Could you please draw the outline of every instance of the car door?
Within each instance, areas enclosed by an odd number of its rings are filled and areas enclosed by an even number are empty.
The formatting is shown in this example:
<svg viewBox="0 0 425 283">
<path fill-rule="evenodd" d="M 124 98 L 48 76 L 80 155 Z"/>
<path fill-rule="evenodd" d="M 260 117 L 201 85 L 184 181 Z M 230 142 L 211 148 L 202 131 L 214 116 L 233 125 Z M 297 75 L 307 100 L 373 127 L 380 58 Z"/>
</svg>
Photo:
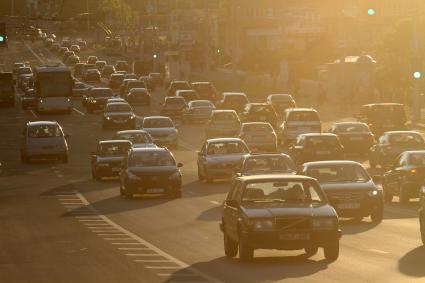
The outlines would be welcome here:
<svg viewBox="0 0 425 283">
<path fill-rule="evenodd" d="M 205 171 L 206 162 L 206 158 L 207 148 L 208 144 L 206 142 L 202 147 L 198 154 L 198 169 L 203 171 L 204 175 L 206 170 Z"/>
<path fill-rule="evenodd" d="M 386 189 L 393 193 L 397 192 L 399 188 L 399 183 L 400 183 L 403 176 L 404 167 L 407 165 L 407 156 L 406 154 L 402 154 L 397 158 L 395 162 L 391 168 L 385 175 Z"/>
<path fill-rule="evenodd" d="M 228 236 L 235 241 L 238 239 L 238 231 L 239 207 L 231 205 L 230 201 L 240 204 L 237 200 L 241 194 L 242 182 L 238 180 L 234 182 L 230 192 L 229 193 L 224 204 L 223 213 L 223 218 L 225 230 Z"/>
</svg>

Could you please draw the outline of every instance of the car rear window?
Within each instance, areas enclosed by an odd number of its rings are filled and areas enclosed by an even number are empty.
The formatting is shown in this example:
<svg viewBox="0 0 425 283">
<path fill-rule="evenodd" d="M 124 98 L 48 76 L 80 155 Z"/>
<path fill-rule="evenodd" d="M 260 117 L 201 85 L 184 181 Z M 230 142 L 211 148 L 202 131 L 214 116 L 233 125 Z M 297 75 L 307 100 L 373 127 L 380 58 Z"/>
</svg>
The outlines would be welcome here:
<svg viewBox="0 0 425 283">
<path fill-rule="evenodd" d="M 215 90 L 213 86 L 210 84 L 194 84 L 193 86 L 196 91 L 200 93 L 208 93 Z"/>
<path fill-rule="evenodd" d="M 237 118 L 235 113 L 229 112 L 217 112 L 213 114 L 212 119 L 215 120 L 236 120 Z"/>
<path fill-rule="evenodd" d="M 313 147 L 339 147 L 339 143 L 337 137 L 333 136 L 327 136 L 329 137 L 323 136 L 321 136 L 316 137 L 310 137 L 306 138 L 306 145 Z"/>
<path fill-rule="evenodd" d="M 247 96 L 241 95 L 226 95 L 224 99 L 225 102 L 228 103 L 237 103 L 246 104 L 248 101 L 246 97 Z"/>
<path fill-rule="evenodd" d="M 290 172 L 295 171 L 295 165 L 289 157 L 283 156 L 260 156 L 256 157 L 251 157 L 246 160 L 244 164 L 244 171 L 253 172 L 262 172 L 266 173 L 271 171 Z"/>
<path fill-rule="evenodd" d="M 136 143 L 152 143 L 152 141 L 150 135 L 147 133 L 141 132 L 137 133 L 118 133 L 115 137 L 115 139 L 122 139 L 131 141 L 133 144 Z"/>
<path fill-rule="evenodd" d="M 130 166 L 147 167 L 171 166 L 175 166 L 176 164 L 174 159 L 170 153 L 165 151 L 161 152 L 160 151 L 150 152 L 146 151 L 148 152 L 139 152 L 131 154 L 129 161 Z"/>
<path fill-rule="evenodd" d="M 317 112 L 313 111 L 292 111 L 294 112 L 290 112 L 287 120 L 290 121 L 318 121 L 320 120 L 318 116 Z"/>
<path fill-rule="evenodd" d="M 109 104 L 111 105 L 107 105 L 106 113 L 107 112 L 130 112 L 132 111 L 131 107 L 127 104 Z"/>
<path fill-rule="evenodd" d="M 207 150 L 208 155 L 219 155 L 234 154 L 238 154 L 245 153 L 248 151 L 246 147 L 243 143 L 237 142 L 219 142 L 215 143 L 211 143 L 208 147 L 208 152 Z"/>
<path fill-rule="evenodd" d="M 325 165 L 318 167 L 309 168 L 306 173 L 307 175 L 316 179 L 321 183 L 339 183 L 354 182 L 363 183 L 371 180 L 364 168 L 359 165 L 355 164 L 336 164 L 334 165 Z M 344 187 L 340 188 L 343 189 Z"/>
<path fill-rule="evenodd" d="M 336 129 L 335 127 L 336 132 L 341 133 L 355 133 L 366 133 L 370 132 L 370 129 L 364 124 L 360 124 L 360 123 L 358 124 L 342 124 L 336 125 Z"/>
<path fill-rule="evenodd" d="M 33 125 L 28 128 L 28 137 L 33 138 L 43 138 L 60 137 L 62 136 L 62 132 L 58 126 L 56 125 Z"/>
<path fill-rule="evenodd" d="M 101 144 L 99 148 L 99 155 L 104 157 L 111 156 L 122 156 L 126 154 L 131 147 L 131 144 L 127 143 L 108 143 L 106 144 Z"/>
<path fill-rule="evenodd" d="M 91 93 L 92 96 L 97 97 L 109 97 L 113 96 L 113 94 L 112 90 L 108 89 L 92 89 L 90 93 Z"/>
<path fill-rule="evenodd" d="M 270 124 L 266 123 L 262 124 L 244 124 L 242 128 L 242 131 L 245 132 L 273 132 L 273 129 Z"/>
</svg>

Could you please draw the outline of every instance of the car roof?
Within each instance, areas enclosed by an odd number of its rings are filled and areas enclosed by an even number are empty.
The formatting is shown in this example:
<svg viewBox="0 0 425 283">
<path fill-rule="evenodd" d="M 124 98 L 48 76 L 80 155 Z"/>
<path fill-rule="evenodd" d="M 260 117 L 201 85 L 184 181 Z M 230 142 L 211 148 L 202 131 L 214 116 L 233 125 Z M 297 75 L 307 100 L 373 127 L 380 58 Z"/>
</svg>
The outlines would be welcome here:
<svg viewBox="0 0 425 283">
<path fill-rule="evenodd" d="M 288 108 L 290 109 L 286 109 L 286 111 L 291 112 L 297 112 L 308 111 L 317 112 L 317 110 L 312 108 Z"/>
<path fill-rule="evenodd" d="M 271 105 L 266 103 L 260 103 L 256 102 L 254 103 L 249 103 L 249 105 L 256 106 L 270 106 L 271 108 Z"/>
<path fill-rule="evenodd" d="M 425 154 L 425 150 L 413 150 L 409 151 L 405 151 L 402 153 L 409 154 L 416 154 L 420 153 Z"/>
<path fill-rule="evenodd" d="M 280 174 L 271 174 L 267 175 L 262 175 L 242 176 L 235 178 L 243 182 L 257 181 L 278 180 L 316 180 L 313 178 L 308 176 L 300 175 Z"/>
<path fill-rule="evenodd" d="M 193 90 L 191 89 L 187 90 L 177 90 L 176 92 L 177 96 L 179 93 L 189 92 L 194 93 L 197 93 Z"/>
<path fill-rule="evenodd" d="M 133 144 L 130 141 L 126 140 L 101 140 L 103 141 L 99 141 L 98 144 L 114 144 L 121 143 L 125 143 L 129 144 L 127 143 Z"/>
<path fill-rule="evenodd" d="M 416 131 L 386 131 L 388 132 L 384 132 L 384 135 L 402 134 L 404 133 L 407 134 L 416 134 L 420 135 L 420 133 Z"/>
<path fill-rule="evenodd" d="M 171 155 L 171 153 L 167 148 L 161 147 L 156 147 L 152 148 L 132 148 L 131 151 L 134 152 L 153 152 L 151 151 L 158 152 L 169 152 Z"/>
<path fill-rule="evenodd" d="M 242 92 L 223 92 L 223 94 L 222 92 L 223 96 L 246 96 L 246 94 Z"/>
<path fill-rule="evenodd" d="M 288 154 L 280 153 L 249 153 L 245 155 L 244 154 L 243 158 L 246 159 L 253 157 L 286 157 L 291 158 Z"/>
<path fill-rule="evenodd" d="M 33 126 L 50 125 L 60 125 L 55 121 L 31 121 L 27 122 L 27 125 L 29 126 Z"/>
<path fill-rule="evenodd" d="M 211 84 L 211 82 L 205 81 L 198 81 L 190 83 L 193 85 L 206 84 Z"/>
<path fill-rule="evenodd" d="M 183 100 L 184 102 L 184 98 L 179 96 L 168 96 L 164 98 L 166 99 L 164 100 Z"/>
<path fill-rule="evenodd" d="M 380 106 L 405 106 L 402 104 L 398 103 L 394 103 L 388 102 L 390 103 L 378 103 L 366 104 L 361 107 L 364 107 Z"/>
<path fill-rule="evenodd" d="M 246 125 L 270 125 L 270 123 L 268 122 L 245 122 L 241 124 L 243 125 L 241 126 Z"/>
<path fill-rule="evenodd" d="M 213 110 L 212 112 L 213 114 L 216 113 L 223 112 L 236 113 L 236 112 L 235 110 L 225 109 L 221 109 L 217 110 Z"/>
<path fill-rule="evenodd" d="M 333 124 L 337 126 L 340 125 L 347 125 L 360 124 L 368 126 L 367 125 L 367 124 L 363 122 L 356 121 L 353 121 L 349 122 L 337 122 Z"/>
<path fill-rule="evenodd" d="M 93 87 L 92 86 L 91 91 L 96 90 L 111 90 L 112 91 L 110 88 L 106 87 Z"/>
<path fill-rule="evenodd" d="M 188 81 L 182 80 L 175 80 L 171 81 L 171 83 L 172 84 L 177 83 L 175 84 L 180 83 L 188 83 Z"/>
<path fill-rule="evenodd" d="M 298 136 L 313 137 L 318 137 L 322 136 L 327 137 L 325 136 L 330 137 L 337 137 L 337 135 L 332 133 L 304 133 L 306 134 L 301 134 Z"/>
<path fill-rule="evenodd" d="M 324 161 L 317 161 L 304 163 L 303 166 L 308 167 L 313 167 L 327 165 L 358 165 L 363 167 L 360 163 L 355 161 L 349 160 L 328 160 Z"/>
<path fill-rule="evenodd" d="M 211 143 L 226 142 L 244 142 L 239 138 L 212 138 L 214 139 L 209 139 L 208 138 L 207 143 Z"/>
<path fill-rule="evenodd" d="M 138 133 L 146 133 L 146 134 L 148 133 L 144 130 L 138 129 L 140 130 L 127 130 L 117 131 L 116 133 L 117 135 L 121 134 Z"/>
<path fill-rule="evenodd" d="M 172 120 L 170 117 L 166 116 L 146 116 L 148 117 L 144 117 L 143 120 L 148 120 L 159 119 L 163 119 Z"/>
<path fill-rule="evenodd" d="M 117 102 L 111 102 L 107 104 L 109 105 L 129 105 L 128 102 L 124 101 L 115 101 Z"/>
</svg>

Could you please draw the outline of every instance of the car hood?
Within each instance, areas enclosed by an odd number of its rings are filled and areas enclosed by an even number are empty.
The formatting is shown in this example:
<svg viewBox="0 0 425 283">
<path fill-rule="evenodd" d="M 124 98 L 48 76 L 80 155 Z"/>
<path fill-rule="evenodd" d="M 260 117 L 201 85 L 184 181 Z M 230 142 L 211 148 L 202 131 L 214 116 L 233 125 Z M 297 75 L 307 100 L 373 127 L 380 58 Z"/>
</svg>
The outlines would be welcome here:
<svg viewBox="0 0 425 283">
<path fill-rule="evenodd" d="M 336 212 L 331 206 L 327 204 L 321 205 L 315 205 L 303 203 L 272 203 L 268 204 L 262 203 L 250 203 L 248 204 L 244 204 L 240 206 L 243 213 L 250 218 L 260 218 L 283 217 L 289 217 L 293 216 L 302 217 L 323 217 L 336 216 Z"/>
<path fill-rule="evenodd" d="M 328 193 L 334 192 L 357 191 L 368 191 L 376 189 L 376 187 L 372 180 L 370 180 L 370 181 L 362 183 L 351 182 L 349 183 L 320 183 L 320 185 L 323 190 Z"/>
<path fill-rule="evenodd" d="M 179 171 L 176 167 L 177 166 L 159 166 L 155 167 L 130 167 L 129 170 L 131 173 L 139 177 L 151 177 L 155 175 L 157 176 L 159 175 L 162 177 L 167 177 Z"/>
<path fill-rule="evenodd" d="M 169 134 L 177 132 L 178 131 L 174 128 L 143 128 L 145 131 L 152 135 L 161 134 Z"/>
<path fill-rule="evenodd" d="M 105 112 L 104 115 L 106 117 L 117 117 L 128 116 L 132 116 L 135 115 L 131 112 Z"/>
<path fill-rule="evenodd" d="M 111 163 L 120 162 L 126 157 L 122 156 L 109 156 L 107 157 L 97 156 L 97 162 L 100 163 L 106 163 L 113 162 Z"/>
<path fill-rule="evenodd" d="M 223 163 L 232 162 L 236 162 L 240 161 L 241 157 L 247 153 L 241 153 L 237 154 L 233 154 L 214 156 L 206 156 L 207 162 L 216 163 Z"/>
</svg>

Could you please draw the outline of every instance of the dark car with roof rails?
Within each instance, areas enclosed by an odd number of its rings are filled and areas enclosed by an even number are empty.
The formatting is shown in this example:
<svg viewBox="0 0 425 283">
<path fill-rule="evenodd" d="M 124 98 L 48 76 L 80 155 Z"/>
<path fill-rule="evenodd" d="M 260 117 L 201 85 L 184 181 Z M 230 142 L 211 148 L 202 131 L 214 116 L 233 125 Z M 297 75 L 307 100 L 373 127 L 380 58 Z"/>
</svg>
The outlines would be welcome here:
<svg viewBox="0 0 425 283">
<path fill-rule="evenodd" d="M 249 101 L 246 94 L 241 92 L 224 92 L 223 91 L 221 100 L 219 100 L 216 104 L 217 109 L 229 110 L 233 110 L 237 112 L 238 114 L 243 112 L 243 111 L 245 107 L 249 102 Z"/>
<path fill-rule="evenodd" d="M 187 106 L 187 105 L 183 97 L 169 96 L 171 97 L 165 97 L 160 113 L 161 116 L 167 116 L 173 118 L 182 118 L 182 117 L 184 110 Z"/>
<path fill-rule="evenodd" d="M 93 179 L 100 180 L 104 177 L 118 177 L 120 172 L 122 163 L 124 159 L 127 155 L 132 146 L 131 142 L 127 140 L 105 140 L 103 141 L 99 141 L 97 145 L 96 151 L 91 153 L 91 170 Z"/>
<path fill-rule="evenodd" d="M 341 143 L 344 147 L 346 153 L 367 154 L 375 142 L 375 138 L 373 134 L 370 130 L 366 123 L 358 122 L 341 122 L 339 123 L 334 123 L 328 132 L 332 133 L 337 135 Z"/>
<path fill-rule="evenodd" d="M 405 151 L 416 150 L 425 150 L 425 142 L 422 136 L 419 132 L 415 131 L 390 131 L 386 132 L 381 136 L 376 144 L 370 148 L 369 157 L 369 163 L 371 168 L 375 168 L 378 164 L 382 168 L 386 168 L 392 165 L 398 155 Z"/>
<path fill-rule="evenodd" d="M 320 161 L 304 163 L 299 173 L 316 179 L 327 196 L 328 200 L 338 213 L 339 217 L 354 218 L 359 221 L 364 217 L 370 216 L 373 223 L 381 223 L 384 214 L 383 191 L 375 183 L 363 166 L 359 162 L 344 160 L 336 161 Z M 374 177 L 376 181 L 380 178 Z"/>
<path fill-rule="evenodd" d="M 407 121 L 405 109 L 403 104 L 395 103 L 378 103 L 374 104 L 367 104 L 362 106 L 358 115 L 356 115 L 358 120 L 367 124 L 375 136 L 379 136 L 388 131 L 407 130 L 406 123 Z"/>
<path fill-rule="evenodd" d="M 335 134 L 327 133 L 319 134 L 321 133 L 313 133 L 309 134 L 305 134 L 299 135 L 295 143 L 289 148 L 289 152 L 290 156 L 294 159 L 298 166 L 306 162 L 326 160 L 341 160 L 345 159 L 344 147 L 341 144 L 338 138 Z"/>
<path fill-rule="evenodd" d="M 106 130 L 107 129 L 115 128 L 122 129 L 136 129 L 136 116 L 134 112 L 132 107 L 127 103 L 119 102 L 115 102 L 113 103 L 108 103 L 105 108 L 103 118 L 102 128 Z"/>
<path fill-rule="evenodd" d="M 239 177 L 235 178 L 231 188 L 223 204 L 220 228 L 224 235 L 224 251 L 227 257 L 235 257 L 238 253 L 241 260 L 248 261 L 253 259 L 255 249 L 299 250 L 304 249 L 308 257 L 315 255 L 321 246 L 324 250 L 324 254 L 327 261 L 332 262 L 337 260 L 339 255 L 339 242 L 341 237 L 338 216 L 335 210 L 330 204 L 317 181 L 312 178 L 304 176 L 276 174 L 278 175 L 260 175 Z"/>
<path fill-rule="evenodd" d="M 152 195 L 165 194 L 175 198 L 181 198 L 182 175 L 180 169 L 184 165 L 181 163 L 177 163 L 172 153 L 166 148 L 134 148 L 129 151 L 128 155 L 124 161 L 120 175 L 120 195 L 131 199 L 135 194 Z"/>
<path fill-rule="evenodd" d="M 419 197 L 422 187 L 425 183 L 425 150 L 415 150 L 411 151 L 406 151 L 401 153 L 394 161 L 387 172 L 383 175 L 382 182 L 386 202 L 392 202 L 394 196 L 398 196 L 401 203 L 407 203 L 410 199 Z"/>
<path fill-rule="evenodd" d="M 171 81 L 168 87 L 167 92 L 167 96 L 175 96 L 177 90 L 192 90 L 192 88 L 188 81 Z"/>
<path fill-rule="evenodd" d="M 290 156 L 282 153 L 250 153 L 243 156 L 238 164 L 234 170 L 233 177 L 247 176 L 256 175 L 279 174 L 284 174 L 291 175 L 297 173 L 295 164 Z"/>
</svg>

